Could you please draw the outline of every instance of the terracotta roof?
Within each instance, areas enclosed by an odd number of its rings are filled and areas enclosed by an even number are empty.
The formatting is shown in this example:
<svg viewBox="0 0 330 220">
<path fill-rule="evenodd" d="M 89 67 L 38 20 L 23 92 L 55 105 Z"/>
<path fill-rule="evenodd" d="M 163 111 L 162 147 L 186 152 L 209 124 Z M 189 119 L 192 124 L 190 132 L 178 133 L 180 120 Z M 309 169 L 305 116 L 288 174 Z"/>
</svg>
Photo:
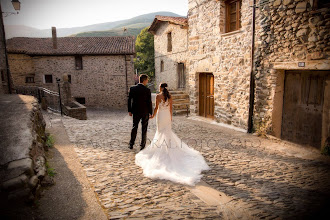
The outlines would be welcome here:
<svg viewBox="0 0 330 220">
<path fill-rule="evenodd" d="M 158 28 L 158 24 L 162 22 L 168 22 L 174 24 L 181 25 L 185 27 L 188 26 L 188 19 L 184 17 L 177 17 L 165 16 L 161 16 L 157 15 L 154 20 L 153 22 L 148 30 L 148 31 L 152 33 Z"/>
<path fill-rule="evenodd" d="M 52 38 L 36 38 L 18 37 L 7 40 L 7 48 L 9 53 L 24 53 L 30 55 L 72 55 L 76 54 L 97 55 L 106 55 L 129 54 L 135 54 L 135 37 L 63 37 L 57 38 L 57 49 L 53 49 L 53 43 Z"/>
</svg>

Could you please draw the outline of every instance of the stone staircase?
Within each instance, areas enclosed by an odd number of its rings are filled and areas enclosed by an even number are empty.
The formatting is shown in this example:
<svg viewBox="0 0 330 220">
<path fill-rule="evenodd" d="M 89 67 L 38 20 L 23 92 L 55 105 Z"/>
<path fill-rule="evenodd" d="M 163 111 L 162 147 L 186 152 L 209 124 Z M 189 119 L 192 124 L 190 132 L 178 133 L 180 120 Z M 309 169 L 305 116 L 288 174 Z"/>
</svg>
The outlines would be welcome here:
<svg viewBox="0 0 330 220">
<path fill-rule="evenodd" d="M 189 107 L 190 103 L 189 96 L 185 91 L 169 91 L 172 97 L 173 101 L 173 115 L 185 115 L 187 114 L 187 110 L 189 114 L 189 110 L 190 112 Z"/>
</svg>

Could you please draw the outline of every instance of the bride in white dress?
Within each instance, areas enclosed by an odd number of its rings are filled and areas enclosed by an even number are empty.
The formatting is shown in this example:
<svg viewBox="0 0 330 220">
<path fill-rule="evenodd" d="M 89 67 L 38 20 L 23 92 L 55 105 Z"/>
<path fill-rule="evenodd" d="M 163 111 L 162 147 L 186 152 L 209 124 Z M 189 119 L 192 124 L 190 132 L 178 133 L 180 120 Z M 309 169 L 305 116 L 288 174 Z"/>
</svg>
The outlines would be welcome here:
<svg viewBox="0 0 330 220">
<path fill-rule="evenodd" d="M 154 179 L 164 179 L 179 183 L 190 185 L 194 185 L 199 182 L 202 176 L 201 171 L 210 169 L 203 157 L 200 153 L 183 142 L 172 130 L 171 123 L 172 125 L 172 99 L 167 89 L 167 84 L 163 82 L 160 86 L 160 92 L 156 97 L 156 103 L 153 116 L 150 117 L 152 118 L 156 116 L 156 121 L 157 129 L 155 135 L 151 144 L 135 155 L 135 163 L 139 166 L 143 168 L 143 174 L 147 177 Z"/>
</svg>

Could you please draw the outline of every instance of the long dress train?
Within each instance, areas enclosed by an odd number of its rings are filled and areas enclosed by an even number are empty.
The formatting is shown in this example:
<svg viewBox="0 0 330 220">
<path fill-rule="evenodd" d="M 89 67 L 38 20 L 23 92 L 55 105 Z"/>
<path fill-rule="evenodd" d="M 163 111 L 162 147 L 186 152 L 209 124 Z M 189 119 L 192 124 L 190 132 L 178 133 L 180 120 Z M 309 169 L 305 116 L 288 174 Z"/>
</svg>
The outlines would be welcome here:
<svg viewBox="0 0 330 220">
<path fill-rule="evenodd" d="M 143 168 L 143 174 L 147 177 L 154 179 L 164 179 L 179 183 L 190 185 L 194 185 L 199 182 L 202 176 L 201 171 L 210 169 L 203 157 L 200 153 L 183 142 L 172 130 L 170 108 L 168 100 L 165 103 L 162 99 L 156 117 L 156 121 L 157 129 L 155 135 L 151 144 L 135 155 L 135 163 L 139 166 Z"/>
</svg>

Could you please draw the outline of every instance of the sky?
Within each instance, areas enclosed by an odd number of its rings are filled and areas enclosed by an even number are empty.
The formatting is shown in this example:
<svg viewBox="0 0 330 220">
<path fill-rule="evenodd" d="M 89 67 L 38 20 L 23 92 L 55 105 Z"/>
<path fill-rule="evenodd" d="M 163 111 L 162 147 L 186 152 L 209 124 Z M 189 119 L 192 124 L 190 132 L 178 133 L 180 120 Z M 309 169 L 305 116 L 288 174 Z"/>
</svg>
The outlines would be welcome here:
<svg viewBox="0 0 330 220">
<path fill-rule="evenodd" d="M 54 26 L 58 28 L 63 28 L 83 26 L 93 24 L 109 22 L 127 19 L 140 15 L 160 11 L 169 11 L 183 16 L 187 16 L 188 6 L 188 0 L 19 0 L 21 3 L 21 8 L 18 15 L 11 15 L 4 18 L 4 25 L 24 25 L 40 29 L 47 29 Z M 2 12 L 13 12 L 15 11 L 11 3 L 11 0 L 1 0 Z"/>
</svg>

